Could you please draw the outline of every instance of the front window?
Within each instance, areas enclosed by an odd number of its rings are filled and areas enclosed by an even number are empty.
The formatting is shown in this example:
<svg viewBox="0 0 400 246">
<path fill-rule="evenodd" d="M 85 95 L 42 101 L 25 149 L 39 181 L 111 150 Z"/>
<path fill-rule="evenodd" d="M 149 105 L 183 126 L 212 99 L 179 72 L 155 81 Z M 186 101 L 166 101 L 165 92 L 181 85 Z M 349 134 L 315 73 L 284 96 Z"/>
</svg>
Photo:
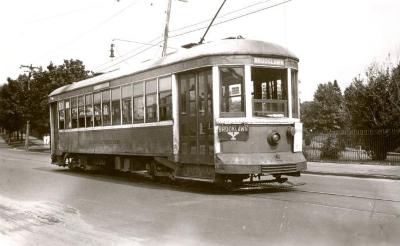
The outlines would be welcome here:
<svg viewBox="0 0 400 246">
<path fill-rule="evenodd" d="M 251 76 L 252 84 L 252 92 L 253 114 L 254 116 L 263 117 L 288 117 L 287 82 L 287 69 L 259 68 L 252 68 Z"/>
<path fill-rule="evenodd" d="M 245 116 L 244 105 L 245 105 L 244 94 L 245 96 L 244 89 L 244 67 L 220 67 L 221 79 L 221 87 L 222 87 L 221 91 L 222 95 L 221 100 L 221 116 L 226 117 L 238 117 Z"/>
</svg>

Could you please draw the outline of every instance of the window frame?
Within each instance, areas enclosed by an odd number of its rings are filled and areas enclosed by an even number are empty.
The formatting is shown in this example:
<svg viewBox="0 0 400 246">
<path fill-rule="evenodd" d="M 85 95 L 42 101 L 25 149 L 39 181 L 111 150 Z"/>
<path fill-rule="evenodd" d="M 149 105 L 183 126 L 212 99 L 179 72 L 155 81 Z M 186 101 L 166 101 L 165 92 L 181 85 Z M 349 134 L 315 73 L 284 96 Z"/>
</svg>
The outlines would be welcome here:
<svg viewBox="0 0 400 246">
<path fill-rule="evenodd" d="M 110 124 L 112 126 L 121 125 L 122 120 L 121 117 L 122 114 L 121 109 L 121 88 L 119 85 L 118 87 L 114 87 L 110 89 L 110 117 L 111 115 Z M 114 101 L 116 101 L 118 100 L 119 112 L 118 114 L 119 118 L 119 122 L 114 124 L 114 107 L 113 105 Z M 113 96 L 113 91 L 118 91 L 119 95 L 119 97 L 117 100 L 114 100 L 112 94 Z"/>
<path fill-rule="evenodd" d="M 251 85 L 251 97 L 252 117 L 271 118 L 289 118 L 290 113 L 289 112 L 289 88 L 288 67 L 280 67 L 258 66 L 252 65 L 250 69 L 251 69 L 251 79 L 250 77 Z M 266 88 L 271 88 L 265 92 L 267 96 L 270 94 L 271 98 L 265 98 L 266 99 L 260 98 L 254 98 L 255 90 L 255 84 L 253 78 L 255 75 L 254 69 L 262 70 L 263 69 L 267 69 L 271 70 L 271 74 L 275 76 L 279 73 L 281 75 L 280 79 L 276 79 L 268 81 L 261 81 L 266 83 Z M 278 109 L 278 105 L 283 103 L 284 111 L 279 111 L 273 112 L 273 109 L 270 113 L 270 115 L 256 115 L 255 103 L 268 103 L 269 107 L 273 107 L 271 106 L 275 104 Z M 253 100 L 263 100 L 266 102 L 256 102 Z M 282 81 L 279 87 L 278 85 L 278 81 Z M 279 92 L 278 87 L 282 88 Z M 272 97 L 276 96 L 278 98 L 272 98 Z M 284 116 L 277 116 L 281 114 Z M 272 74 L 272 69 L 274 71 Z M 262 88 L 262 83 L 260 85 Z M 261 95 L 263 93 L 261 90 Z M 281 98 L 279 98 L 279 94 Z"/>
<path fill-rule="evenodd" d="M 219 83 L 219 101 L 220 117 L 223 118 L 229 118 L 246 117 L 246 101 L 245 80 L 245 65 L 224 65 L 218 67 L 219 71 L 219 78 L 220 82 Z M 241 95 L 240 93 L 241 101 L 241 105 L 242 111 L 238 112 L 228 112 L 224 111 L 223 103 L 225 99 L 223 92 L 223 74 L 221 70 L 225 68 L 238 68 L 242 69 L 243 73 L 241 85 Z M 229 99 L 233 97 L 240 97 L 238 96 L 228 96 Z"/>
<path fill-rule="evenodd" d="M 145 84 L 145 110 L 144 121 L 145 123 L 158 122 L 158 99 L 157 101 L 158 95 L 157 97 L 158 91 L 158 78 L 156 78 L 152 79 L 146 80 L 144 84 Z M 154 92 L 148 93 L 147 94 L 148 87 L 147 89 L 147 84 L 153 82 L 155 82 L 156 87 Z M 150 121 L 148 117 L 148 109 L 152 107 L 156 108 L 155 109 L 155 117 L 154 117 L 150 119 L 155 119 Z M 148 99 L 150 96 L 154 96 L 154 103 L 150 106 L 147 105 L 148 101 Z"/>
<path fill-rule="evenodd" d="M 172 99 L 172 76 L 170 75 L 166 75 L 168 76 L 159 77 L 157 83 L 157 95 L 158 106 L 157 104 L 158 112 L 158 122 L 172 120 L 172 110 L 173 106 Z M 161 103 L 161 94 L 163 93 L 169 93 L 170 99 L 170 103 Z M 170 114 L 168 116 L 166 113 L 166 119 L 161 119 L 161 107 L 166 108 L 167 110 L 168 106 L 170 110 Z M 169 79 L 169 88 L 161 90 L 160 91 L 160 86 L 161 82 L 164 79 Z"/>
</svg>

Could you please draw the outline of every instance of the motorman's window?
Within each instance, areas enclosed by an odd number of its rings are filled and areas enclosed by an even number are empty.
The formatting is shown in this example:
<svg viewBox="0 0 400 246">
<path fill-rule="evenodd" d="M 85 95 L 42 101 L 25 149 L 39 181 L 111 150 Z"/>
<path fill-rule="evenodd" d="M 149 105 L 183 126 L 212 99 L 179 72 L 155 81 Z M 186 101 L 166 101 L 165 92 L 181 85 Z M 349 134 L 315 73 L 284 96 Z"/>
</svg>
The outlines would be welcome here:
<svg viewBox="0 0 400 246">
<path fill-rule="evenodd" d="M 292 93 L 292 110 L 293 114 L 292 115 L 293 118 L 300 118 L 299 115 L 299 108 L 298 89 L 298 71 L 293 69 L 291 71 L 291 75 Z"/>
<path fill-rule="evenodd" d="M 101 126 L 101 93 L 99 92 L 93 94 L 93 98 L 94 116 L 94 126 Z"/>
<path fill-rule="evenodd" d="M 171 82 L 171 78 L 169 75 L 168 77 L 160 78 L 159 81 L 159 117 L 160 121 L 169 120 L 173 119 L 172 118 L 172 99 Z"/>
<path fill-rule="evenodd" d="M 133 96 L 132 89 L 132 85 L 122 86 L 122 123 L 125 124 L 131 124 L 132 122 L 132 94 Z"/>
<path fill-rule="evenodd" d="M 221 117 L 238 117 L 245 116 L 244 107 L 245 109 L 244 102 L 245 104 L 244 95 L 244 67 L 220 67 L 221 81 Z"/>
<path fill-rule="evenodd" d="M 59 101 L 58 103 L 58 107 L 59 121 L 59 129 L 64 129 L 65 116 L 64 109 L 64 103 L 63 101 Z"/>
<path fill-rule="evenodd" d="M 71 114 L 72 124 L 72 128 L 77 128 L 78 126 L 78 113 L 77 102 L 77 98 L 75 97 L 73 98 L 71 98 Z"/>
<path fill-rule="evenodd" d="M 64 100 L 65 122 L 65 129 L 71 129 L 71 119 L 70 104 L 70 100 L 68 99 L 66 100 Z"/>
<path fill-rule="evenodd" d="M 78 99 L 78 127 L 85 127 L 85 119 L 84 102 L 84 96 L 79 96 Z"/>
<path fill-rule="evenodd" d="M 140 82 L 133 85 L 133 119 L 134 123 L 143 123 L 144 121 L 144 103 L 143 90 L 144 92 L 143 82 Z"/>
<path fill-rule="evenodd" d="M 85 96 L 85 101 L 86 123 L 86 127 L 93 127 L 93 111 L 92 98 L 92 94 L 90 94 Z"/>
<path fill-rule="evenodd" d="M 156 101 L 157 93 L 157 80 L 153 79 L 155 80 L 146 81 L 146 89 L 145 87 L 146 93 L 146 122 L 153 122 L 157 121 L 157 99 Z"/>
<path fill-rule="evenodd" d="M 261 68 L 257 68 L 253 67 L 251 72 L 252 88 L 252 93 L 253 115 L 261 117 L 288 117 L 287 92 L 287 69 Z"/>
<path fill-rule="evenodd" d="M 102 118 L 103 126 L 107 126 L 111 124 L 110 106 L 110 91 L 108 90 L 102 92 Z"/>
<path fill-rule="evenodd" d="M 121 88 L 117 87 L 119 88 L 112 89 L 111 93 L 112 103 L 112 125 L 120 125 L 121 123 Z"/>
</svg>

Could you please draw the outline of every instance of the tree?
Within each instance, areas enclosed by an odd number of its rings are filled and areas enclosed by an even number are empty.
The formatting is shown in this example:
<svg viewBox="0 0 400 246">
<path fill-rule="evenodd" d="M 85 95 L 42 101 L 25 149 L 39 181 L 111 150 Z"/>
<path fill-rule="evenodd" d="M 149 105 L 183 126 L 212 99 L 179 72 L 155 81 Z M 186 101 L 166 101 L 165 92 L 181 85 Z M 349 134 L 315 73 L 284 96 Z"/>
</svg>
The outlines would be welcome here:
<svg viewBox="0 0 400 246">
<path fill-rule="evenodd" d="M 4 85 L 0 88 L 0 125 L 10 134 L 15 131 L 20 130 L 24 124 L 23 117 L 22 107 L 18 104 L 18 89 L 19 85 L 17 81 L 13 81 L 8 78 L 8 83 Z"/>
<path fill-rule="evenodd" d="M 345 105 L 350 117 L 351 126 L 355 129 L 385 129 L 400 128 L 400 64 L 391 71 L 387 68 L 383 68 L 376 64 L 372 64 L 367 70 L 365 79 L 355 78 L 349 87 L 345 91 Z"/>
<path fill-rule="evenodd" d="M 393 70 L 389 66 L 384 67 L 374 63 L 368 68 L 364 79 L 359 78 L 355 78 L 349 87 L 345 91 L 344 95 L 345 99 L 345 105 L 348 112 L 352 129 L 369 129 L 376 130 L 377 134 L 368 136 L 375 139 L 375 142 L 367 137 L 362 141 L 365 149 L 370 150 L 373 159 L 380 160 L 386 159 L 386 153 L 400 144 L 400 136 L 393 136 L 393 132 L 386 129 L 396 129 L 400 128 L 400 63 Z M 383 144 L 375 144 L 377 139 L 381 140 Z"/>
<path fill-rule="evenodd" d="M 326 84 L 319 84 L 317 90 L 314 94 L 314 98 L 312 102 L 306 102 L 302 104 L 302 110 L 301 117 L 304 124 L 307 129 L 314 131 L 325 132 L 335 130 L 339 130 L 343 128 L 345 124 L 344 116 L 343 103 L 343 97 L 339 86 L 336 80 L 333 83 L 329 82 Z"/>
<path fill-rule="evenodd" d="M 48 97 L 49 93 L 57 88 L 89 77 L 90 72 L 86 70 L 84 64 L 79 60 L 74 60 L 64 60 L 64 63 L 58 66 L 50 63 L 46 70 L 39 69 L 39 71 L 33 72 L 33 79 L 31 84 L 30 101 L 29 111 L 35 112 L 32 116 L 32 128 L 36 130 L 41 135 L 49 132 L 49 112 Z"/>
<path fill-rule="evenodd" d="M 64 60 L 63 64 L 59 65 L 49 64 L 46 70 L 41 67 L 38 69 L 31 69 L 28 75 L 24 74 L 20 75 L 15 80 L 8 78 L 7 84 L 2 87 L 0 94 L 0 125 L 9 131 L 21 130 L 27 119 L 30 120 L 32 129 L 36 131 L 40 136 L 49 132 L 49 115 L 48 96 L 50 92 L 57 88 L 67 84 L 87 78 L 91 72 L 86 70 L 84 64 L 79 60 L 72 60 Z"/>
</svg>

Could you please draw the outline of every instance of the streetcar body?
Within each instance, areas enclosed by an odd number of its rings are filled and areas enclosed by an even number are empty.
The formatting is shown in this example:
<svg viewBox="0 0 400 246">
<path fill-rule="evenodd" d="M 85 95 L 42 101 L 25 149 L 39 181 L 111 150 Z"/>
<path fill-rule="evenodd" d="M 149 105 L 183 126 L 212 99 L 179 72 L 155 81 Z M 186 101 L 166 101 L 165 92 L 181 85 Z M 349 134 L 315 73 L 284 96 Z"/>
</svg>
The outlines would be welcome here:
<svg viewBox="0 0 400 246">
<path fill-rule="evenodd" d="M 101 75 L 58 88 L 50 94 L 51 152 L 53 164 L 87 169 L 104 168 L 136 173 L 142 172 L 152 176 L 165 176 L 175 179 L 187 179 L 214 182 L 237 182 L 258 176 L 269 175 L 279 177 L 283 175 L 297 176 L 306 169 L 306 161 L 302 153 L 302 125 L 299 119 L 298 80 L 298 59 L 285 48 L 268 42 L 240 39 L 228 39 L 192 47 L 141 65 L 127 72 L 117 71 Z"/>
</svg>

